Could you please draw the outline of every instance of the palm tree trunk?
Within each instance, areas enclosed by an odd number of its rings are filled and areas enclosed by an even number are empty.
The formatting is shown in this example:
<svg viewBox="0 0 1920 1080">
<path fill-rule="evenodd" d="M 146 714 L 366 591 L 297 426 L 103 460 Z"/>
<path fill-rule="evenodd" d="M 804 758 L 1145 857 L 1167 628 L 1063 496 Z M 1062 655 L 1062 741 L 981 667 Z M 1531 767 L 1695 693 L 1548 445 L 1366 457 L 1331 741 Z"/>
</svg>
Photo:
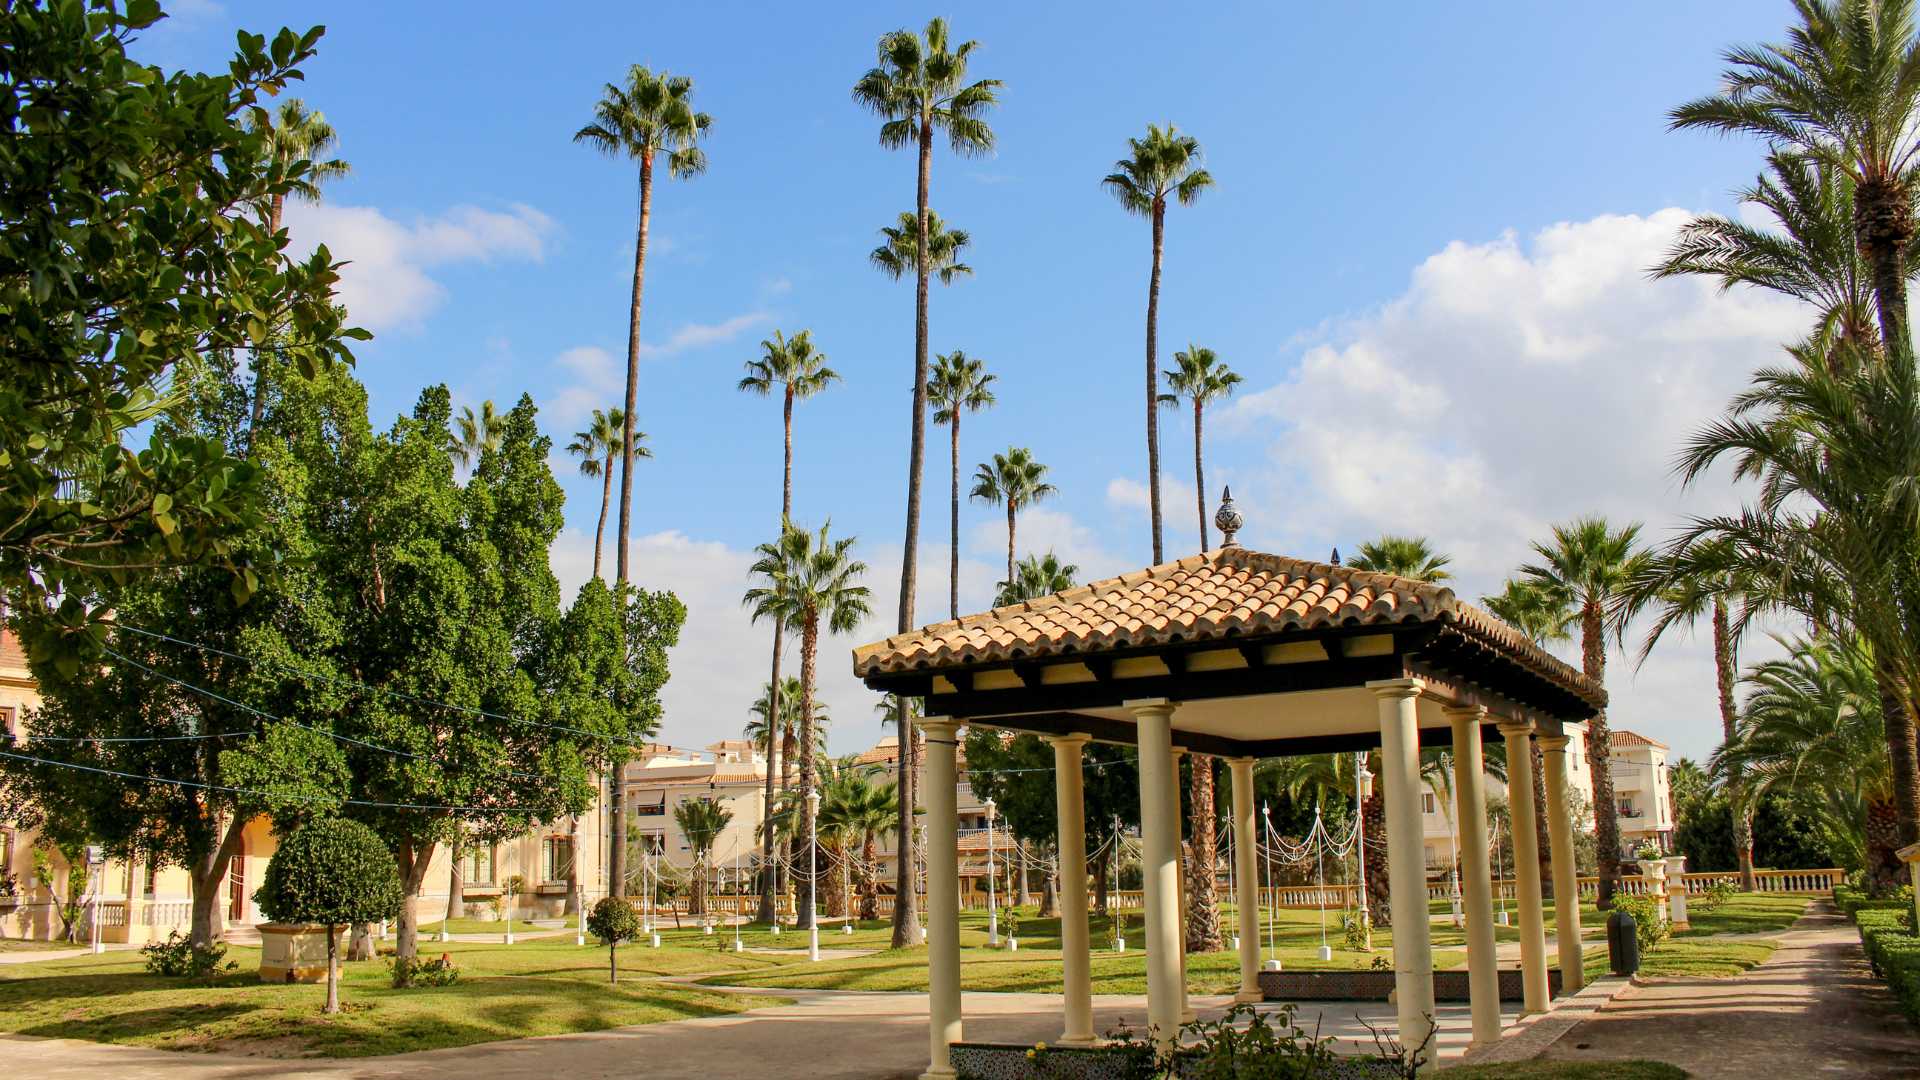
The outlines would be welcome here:
<svg viewBox="0 0 1920 1080">
<path fill-rule="evenodd" d="M 613 454 L 609 451 L 602 466 L 603 486 L 603 497 L 596 528 L 594 552 L 593 577 L 602 580 L 602 555 L 604 534 L 611 497 L 611 488 L 613 472 Z"/>
<path fill-rule="evenodd" d="M 1203 552 L 1209 549 L 1209 535 L 1207 526 L 1206 503 L 1206 487 L 1204 479 L 1203 454 L 1203 403 L 1197 396 L 1194 401 L 1194 432 L 1196 495 L 1200 541 L 1200 550 Z"/>
<path fill-rule="evenodd" d="M 1188 921 L 1186 939 L 1188 952 L 1216 952 L 1224 947 L 1216 903 L 1214 870 L 1217 864 L 1212 757 L 1194 753 L 1191 757 L 1191 859 L 1188 892 Z"/>
<path fill-rule="evenodd" d="M 871 829 L 864 830 L 860 884 L 861 899 L 860 918 L 864 921 L 872 921 L 877 919 L 877 885 L 873 872 L 876 844 L 875 832 Z"/>
<path fill-rule="evenodd" d="M 781 752 L 780 692 L 783 643 L 783 624 L 776 618 L 775 622 L 768 698 L 766 775 L 764 787 L 764 823 L 771 824 L 775 810 L 775 783 L 784 762 Z M 778 869 L 775 858 L 776 837 L 773 828 L 762 829 L 762 863 L 756 921 L 773 925 L 777 920 L 776 894 L 778 887 Z"/>
<path fill-rule="evenodd" d="M 960 420 L 961 406 L 957 401 L 954 406 L 951 427 L 950 565 L 950 618 L 958 620 L 958 584 L 959 566 L 958 543 L 960 500 L 959 490 L 960 480 L 959 458 L 960 450 Z"/>
<path fill-rule="evenodd" d="M 904 633 L 913 629 L 917 573 L 917 552 L 926 419 L 928 362 L 928 311 L 930 264 L 926 243 L 933 125 L 929 107 L 921 115 L 916 202 L 918 226 L 916 238 L 916 338 L 909 463 L 908 505 L 903 551 L 898 631 Z M 918 927 L 910 856 L 901 858 L 897 870 L 897 891 L 893 919 L 892 946 L 900 949 L 912 943 L 911 927 Z M 913 820 L 911 728 L 903 699 L 899 705 L 898 725 L 901 739 L 901 798 L 900 827 L 903 853 L 910 852 Z"/>
<path fill-rule="evenodd" d="M 796 925 L 803 930 L 814 926 L 815 885 L 818 872 L 817 837 L 812 815 L 806 813 L 806 803 L 815 790 L 814 753 L 814 724 L 812 710 L 817 658 L 818 616 L 810 611 L 802 627 L 800 721 L 800 757 L 798 766 L 802 821 L 800 827 L 806 862 L 805 880 L 797 883 L 799 918 Z"/>
<path fill-rule="evenodd" d="M 1870 266 L 1883 346 L 1889 358 L 1901 357 L 1909 350 L 1906 284 L 1907 249 L 1914 233 L 1911 193 L 1899 178 L 1877 178 L 1858 183 L 1855 193 L 1855 233 Z"/>
<path fill-rule="evenodd" d="M 1536 850 L 1544 898 L 1554 898 L 1551 858 L 1551 840 L 1546 800 L 1547 796 L 1544 777 L 1544 754 L 1537 738 L 1530 741 L 1530 754 L 1532 765 L 1532 783 L 1535 808 L 1536 840 Z"/>
<path fill-rule="evenodd" d="M 1158 565 L 1164 560 L 1160 490 L 1158 428 L 1157 313 L 1161 279 L 1165 208 L 1163 199 L 1156 199 L 1152 213 L 1152 255 L 1146 327 L 1146 418 L 1152 551 L 1152 565 Z"/>
<path fill-rule="evenodd" d="M 1897 821 L 1897 837 L 1901 846 L 1920 842 L 1920 762 L 1916 761 L 1916 728 L 1912 696 L 1903 680 L 1895 673 L 1880 669 L 1877 675 L 1881 696 L 1892 783 L 1892 808 Z"/>
<path fill-rule="evenodd" d="M 1598 880 L 1597 889 L 1597 907 L 1603 911 L 1610 910 L 1621 869 L 1621 858 L 1617 800 L 1610 769 L 1610 732 L 1605 711 L 1600 711 L 1587 722 L 1586 740 L 1595 809 L 1595 825 Z M 1598 601 L 1590 599 L 1581 604 L 1583 673 L 1597 685 L 1604 686 L 1606 660 L 1601 607 Z"/>
<path fill-rule="evenodd" d="M 621 455 L 622 462 L 617 544 L 617 585 L 624 586 L 631 582 L 630 547 L 633 476 L 636 457 L 635 434 L 644 270 L 650 219 L 653 158 L 650 152 L 641 159 L 640 180 L 641 205 L 638 224 L 632 280 Z M 614 781 L 609 799 L 613 841 L 610 845 L 609 870 L 609 893 L 615 897 L 626 896 L 628 810 L 621 776 L 625 761 L 614 761 Z"/>
<path fill-rule="evenodd" d="M 1384 784 L 1377 779 L 1362 808 L 1363 833 L 1366 838 L 1364 852 L 1369 918 L 1374 927 L 1391 926 L 1391 895 L 1385 839 L 1387 835 L 1384 793 Z M 1376 768 L 1376 778 L 1381 775 Z"/>
<path fill-rule="evenodd" d="M 1889 799 L 1874 799 L 1867 802 L 1864 838 L 1865 874 L 1869 891 L 1876 896 L 1892 896 L 1904 882 L 1906 876 L 1905 867 L 1896 853 L 1899 847 L 1899 824 L 1894 803 Z"/>
<path fill-rule="evenodd" d="M 1716 685 L 1723 732 L 1723 745 L 1731 744 L 1736 734 L 1737 710 L 1735 699 L 1735 683 L 1737 671 L 1736 649 L 1730 626 L 1729 611 L 1723 598 L 1715 596 L 1712 603 L 1712 629 L 1716 671 Z M 1736 774 L 1729 778 L 1729 807 L 1741 892 L 1754 892 L 1757 888 L 1753 859 L 1752 815 L 1748 806 L 1742 778 Z"/>
<path fill-rule="evenodd" d="M 1009 497 L 1007 504 L 1008 534 L 1007 569 L 1007 581 L 1009 590 L 1013 589 L 1013 584 L 1015 580 L 1015 550 L 1017 502 Z"/>
</svg>

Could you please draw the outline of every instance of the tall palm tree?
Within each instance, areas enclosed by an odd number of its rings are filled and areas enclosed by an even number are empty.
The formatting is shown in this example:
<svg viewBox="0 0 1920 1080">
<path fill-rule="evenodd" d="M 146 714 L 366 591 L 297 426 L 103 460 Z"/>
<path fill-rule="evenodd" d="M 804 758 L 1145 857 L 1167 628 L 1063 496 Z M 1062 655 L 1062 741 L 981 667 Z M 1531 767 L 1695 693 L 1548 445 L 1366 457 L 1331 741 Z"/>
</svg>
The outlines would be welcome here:
<svg viewBox="0 0 1920 1080">
<path fill-rule="evenodd" d="M 813 706 L 819 638 L 823 621 L 829 634 L 851 632 L 870 612 L 868 587 L 857 583 L 868 567 L 851 556 L 855 538 L 830 538 L 830 523 L 813 533 L 785 522 L 779 539 L 756 547 L 757 558 L 749 572 L 765 582 L 746 591 L 744 601 L 756 622 L 763 617 L 782 622 L 799 633 L 801 643 L 800 746 L 810 747 L 815 740 Z M 799 765 L 799 797 L 804 800 L 815 791 L 815 756 L 804 752 Z M 813 890 L 809 880 L 800 905 L 803 929 L 813 926 Z M 815 841 L 811 825 L 801 829 L 809 859 L 816 858 Z"/>
<path fill-rule="evenodd" d="M 1175 400 L 1185 398 L 1193 406 L 1196 497 L 1201 551 L 1209 549 L 1208 520 L 1203 460 L 1204 408 L 1210 402 L 1229 395 L 1244 379 L 1225 365 L 1219 363 L 1213 350 L 1190 344 L 1187 350 L 1175 354 L 1176 370 L 1166 373 L 1167 385 Z"/>
<path fill-rule="evenodd" d="M 1783 640 L 1788 656 L 1753 666 L 1743 680 L 1751 687 L 1736 736 L 1714 754 L 1709 766 L 1719 777 L 1743 776 L 1756 796 L 1777 791 L 1807 808 L 1837 849 L 1848 852 L 1879 888 L 1896 888 L 1905 874 L 1895 853 L 1899 840 L 1875 662 L 1870 649 L 1853 639 L 1816 638 L 1808 640 Z"/>
<path fill-rule="evenodd" d="M 705 171 L 708 161 L 698 142 L 711 126 L 711 116 L 692 109 L 692 79 L 651 70 L 639 64 L 630 66 L 624 85 L 607 83 L 593 111 L 593 121 L 576 131 L 572 141 L 591 146 L 611 157 L 632 159 L 638 165 L 640 198 L 631 286 L 622 433 L 620 506 L 617 527 L 616 584 L 623 587 L 630 582 L 630 549 L 633 472 L 638 444 L 635 431 L 643 290 L 656 156 L 664 152 L 669 175 L 686 180 Z M 609 870 L 614 896 L 625 895 L 625 849 L 617 844 L 612 847 Z M 614 783 L 610 809 L 616 836 L 625 834 L 627 815 L 622 784 Z M 615 762 L 616 775 L 625 762 Z"/>
<path fill-rule="evenodd" d="M 1853 183 L 1854 237 L 1870 269 L 1883 346 L 1887 353 L 1904 355 L 1909 348 L 1906 284 L 1907 251 L 1915 236 L 1912 200 L 1920 154 L 1920 40 L 1915 33 L 1913 0 L 1794 0 L 1799 24 L 1789 27 L 1785 43 L 1736 48 L 1724 53 L 1723 91 L 1682 104 L 1670 114 L 1672 127 L 1757 135 L 1776 148 L 1802 154 L 1845 174 Z"/>
<path fill-rule="evenodd" d="M 1698 216 L 1683 227 L 1666 256 L 1653 270 L 1655 278 L 1688 275 L 1716 278 L 1724 291 L 1743 284 L 1793 297 L 1815 309 L 1819 336 L 1867 342 L 1876 334 L 1870 269 L 1855 238 L 1852 178 L 1824 161 L 1777 151 L 1768 156 L 1768 172 L 1761 175 L 1753 187 L 1739 193 L 1740 202 L 1763 211 L 1778 227 L 1762 227 L 1714 214 Z M 1902 257 L 1909 278 L 1919 262 L 1910 243 Z"/>
<path fill-rule="evenodd" d="M 1435 552 L 1426 537 L 1387 534 L 1361 544 L 1357 555 L 1347 563 L 1352 568 L 1366 571 L 1384 573 L 1430 583 L 1448 580 L 1453 576 L 1444 568 L 1451 563 L 1451 556 Z"/>
<path fill-rule="evenodd" d="M 1658 559 L 1650 559 L 1619 603 L 1612 620 L 1622 629 L 1642 612 L 1652 611 L 1656 615 L 1644 638 L 1638 659 L 1643 662 L 1667 631 L 1676 627 L 1691 628 L 1704 619 L 1710 623 L 1724 745 L 1733 741 L 1739 719 L 1734 687 L 1738 674 L 1738 636 L 1732 628 L 1731 607 L 1739 601 L 1738 585 L 1728 573 L 1679 578 Z M 1734 771 L 1727 778 L 1732 829 L 1742 891 L 1752 892 L 1758 887 L 1753 868 L 1753 808 L 1740 775 Z"/>
<path fill-rule="evenodd" d="M 951 441 L 950 558 L 950 618 L 958 619 L 959 572 L 960 446 L 961 417 L 964 413 L 983 410 L 995 404 L 995 396 L 990 388 L 996 377 L 986 372 L 982 361 L 968 357 L 959 349 L 936 358 L 930 388 L 930 398 L 934 407 L 933 422 L 949 426 Z"/>
<path fill-rule="evenodd" d="M 1540 562 L 1523 567 L 1521 573 L 1538 586 L 1565 597 L 1577 610 L 1581 633 L 1582 672 L 1597 685 L 1604 687 L 1606 662 L 1608 615 L 1644 572 L 1650 557 L 1638 544 L 1640 526 L 1636 523 L 1617 529 L 1601 517 L 1587 517 L 1554 527 L 1552 541 L 1532 544 Z M 1598 908 L 1609 909 L 1619 876 L 1621 856 L 1615 795 L 1610 768 L 1610 732 L 1604 710 L 1587 721 L 1586 742 L 1595 807 L 1598 860 Z"/>
<path fill-rule="evenodd" d="M 320 185 L 350 175 L 352 166 L 344 160 L 325 156 L 338 145 L 338 134 L 321 111 L 310 111 L 302 99 L 288 98 L 266 113 L 266 120 L 257 127 L 265 136 L 265 153 L 284 174 L 298 171 L 287 192 L 273 194 L 263 212 L 268 233 L 280 232 L 288 193 L 310 203 L 320 201 Z M 267 371 L 264 359 L 257 361 L 251 406 L 250 432 L 261 424 L 264 412 Z"/>
<path fill-rule="evenodd" d="M 688 798 L 676 805 L 673 814 L 676 824 L 686 838 L 694 860 L 693 881 L 688 910 L 689 915 L 705 915 L 708 882 L 712 865 L 711 857 L 719 836 L 731 821 L 733 813 L 717 800 L 709 798 Z"/>
<path fill-rule="evenodd" d="M 744 734 L 751 741 L 764 744 L 770 735 L 778 740 L 780 762 L 779 766 L 783 785 L 791 786 L 792 773 L 801 753 L 799 739 L 799 713 L 800 681 L 797 676 L 784 676 L 776 694 L 770 683 L 749 709 L 752 718 L 744 727 Z M 815 702 L 812 712 L 814 732 L 813 755 L 817 762 L 826 755 L 827 732 L 832 722 L 825 703 Z M 770 726 L 769 717 L 777 711 L 777 718 Z M 771 704 L 776 697 L 777 705 Z"/>
<path fill-rule="evenodd" d="M 470 406 L 463 406 L 461 413 L 455 420 L 455 439 L 449 454 L 462 470 L 476 467 L 481 456 L 486 452 L 498 449 L 504 436 L 506 418 L 498 413 L 492 399 L 484 400 L 478 413 Z"/>
<path fill-rule="evenodd" d="M 602 554 L 604 533 L 611 496 L 614 457 L 619 453 L 623 441 L 624 419 L 623 409 L 612 408 L 605 410 L 594 409 L 589 427 L 576 433 L 566 451 L 581 457 L 579 471 L 583 476 L 600 478 L 603 482 L 602 500 L 596 526 L 593 571 L 594 578 L 602 578 Z M 646 433 L 636 431 L 635 436 L 642 444 L 636 452 L 636 457 L 651 458 L 653 453 L 645 445 Z"/>
<path fill-rule="evenodd" d="M 952 45 L 946 20 L 937 17 L 929 22 L 923 36 L 901 28 L 879 38 L 876 63 L 853 86 L 853 99 L 883 118 L 878 137 L 885 148 L 914 147 L 917 153 L 916 238 L 929 237 L 930 173 L 935 132 L 943 132 L 952 151 L 965 157 L 991 152 L 995 136 L 983 117 L 998 101 L 999 80 L 968 81 L 968 63 L 978 44 L 971 40 Z M 928 281 L 933 269 L 929 245 L 921 243 L 916 254 L 915 341 L 907 511 L 903 545 L 898 632 L 913 629 L 929 365 Z M 902 859 L 898 874 L 892 945 L 897 948 L 908 946 L 917 925 L 908 860 Z M 902 835 L 910 835 L 914 797 L 911 740 L 903 737 L 900 780 Z M 907 724 L 903 715 L 897 719 L 904 733 Z"/>
<path fill-rule="evenodd" d="M 1153 564 L 1163 562 L 1157 408 L 1161 405 L 1157 359 L 1158 308 L 1164 249 L 1165 214 L 1170 196 L 1182 205 L 1191 205 L 1214 181 L 1201 165 L 1202 153 L 1196 138 L 1180 134 L 1170 122 L 1165 128 L 1149 123 L 1146 138 L 1129 138 L 1129 155 L 1117 161 L 1113 171 L 1101 181 L 1128 212 L 1149 218 L 1151 225 L 1151 262 L 1146 321 L 1146 421 Z"/>
<path fill-rule="evenodd" d="M 1043 556 L 1028 555 L 1016 565 L 1014 576 L 1010 581 L 1002 583 L 994 602 L 996 607 L 1006 606 L 1064 591 L 1073 587 L 1078 569 L 1076 565 L 1063 563 L 1050 551 Z"/>
<path fill-rule="evenodd" d="M 871 920 L 877 917 L 877 898 L 873 873 L 878 837 L 895 827 L 898 812 L 896 784 L 876 782 L 876 771 L 847 763 L 835 768 L 832 780 L 824 786 L 820 810 L 821 830 L 834 836 L 834 843 L 844 854 L 839 860 L 842 896 L 858 895 L 860 899 L 859 919 Z M 857 843 L 862 848 L 856 858 L 852 850 Z"/>
<path fill-rule="evenodd" d="M 1482 606 L 1536 643 L 1545 646 L 1570 639 L 1570 627 L 1576 613 L 1566 595 L 1526 579 L 1507 579 L 1500 594 L 1482 597 Z M 1535 805 L 1536 849 L 1541 869 L 1540 879 L 1547 894 L 1552 892 L 1551 840 L 1546 798 L 1544 755 L 1538 740 L 1530 740 L 1532 786 Z M 1486 746 L 1486 761 L 1491 762 L 1497 754 L 1500 764 L 1499 776 L 1504 781 L 1505 744 L 1498 742 Z"/>
<path fill-rule="evenodd" d="M 1007 572 L 1006 584 L 1015 581 L 1015 540 L 1016 518 L 1020 509 L 1054 495 L 1058 490 L 1045 479 L 1049 468 L 1034 459 L 1029 448 L 1011 446 L 1005 454 L 994 454 L 992 462 L 977 465 L 971 497 L 992 505 L 1005 506 L 1008 525 Z"/>
<path fill-rule="evenodd" d="M 783 412 L 783 474 L 781 518 L 783 525 L 791 518 L 793 483 L 793 415 L 796 402 L 812 397 L 840 378 L 836 372 L 826 366 L 827 355 L 814 349 L 809 330 L 802 330 L 789 339 L 777 329 L 772 338 L 761 341 L 762 356 L 746 363 L 746 372 L 737 385 L 738 390 L 769 396 L 777 386 L 781 389 Z M 763 839 L 763 869 L 757 919 L 771 923 L 776 916 L 772 840 L 771 834 Z M 781 676 L 784 624 L 775 619 L 771 652 L 769 692 L 777 698 L 784 684 Z M 777 751 L 771 740 L 767 746 L 768 767 L 764 797 L 769 811 L 774 797 Z"/>
<path fill-rule="evenodd" d="M 1831 365 L 1799 351 L 1796 365 L 1762 369 L 1733 404 L 1732 415 L 1697 433 L 1681 457 L 1680 476 L 1690 485 L 1723 458 L 1733 457 L 1738 477 L 1760 480 L 1760 502 L 1736 514 L 1693 520 L 1661 554 L 1676 582 L 1727 575 L 1743 600 L 1732 621 L 1736 631 L 1766 609 L 1793 611 L 1821 630 L 1855 636 L 1870 646 L 1878 679 L 1899 842 L 1920 843 L 1920 754 L 1915 751 L 1915 697 L 1920 677 L 1920 536 L 1911 525 L 1920 518 L 1920 495 L 1911 478 L 1920 474 L 1920 373 L 1911 362 L 1875 363 L 1858 344 L 1842 342 L 1838 348 L 1851 356 Z"/>
</svg>

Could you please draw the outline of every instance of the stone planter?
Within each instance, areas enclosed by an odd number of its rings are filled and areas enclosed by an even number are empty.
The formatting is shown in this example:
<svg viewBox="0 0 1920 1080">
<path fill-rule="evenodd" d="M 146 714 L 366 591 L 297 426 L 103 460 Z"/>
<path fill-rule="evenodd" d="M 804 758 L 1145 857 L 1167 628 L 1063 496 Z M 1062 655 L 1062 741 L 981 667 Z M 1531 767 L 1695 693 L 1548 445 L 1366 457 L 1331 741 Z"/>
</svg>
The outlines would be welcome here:
<svg viewBox="0 0 1920 1080">
<path fill-rule="evenodd" d="M 1118 1080 L 1139 1075 L 1138 1051 L 1123 1047 L 1048 1046 L 1042 1050 L 1029 1045 L 964 1042 L 951 1044 L 951 1060 L 958 1080 Z M 1314 1074 L 1327 1080 L 1398 1080 L 1404 1074 L 1397 1063 L 1354 1056 L 1340 1061 L 1329 1070 Z M 1175 1076 L 1186 1076 L 1189 1070 L 1176 1067 Z"/>
<path fill-rule="evenodd" d="M 264 983 L 324 983 L 327 973 L 327 927 L 319 924 L 287 924 L 265 923 L 257 927 L 261 937 L 260 979 Z M 338 948 L 344 950 L 346 942 L 342 940 Z"/>
</svg>

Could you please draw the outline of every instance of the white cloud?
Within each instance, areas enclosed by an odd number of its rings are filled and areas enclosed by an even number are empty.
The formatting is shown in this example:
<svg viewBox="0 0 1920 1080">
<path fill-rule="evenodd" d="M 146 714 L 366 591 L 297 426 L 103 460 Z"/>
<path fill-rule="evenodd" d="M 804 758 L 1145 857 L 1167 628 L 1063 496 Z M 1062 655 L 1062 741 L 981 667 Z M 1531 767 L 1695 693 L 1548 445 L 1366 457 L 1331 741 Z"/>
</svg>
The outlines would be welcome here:
<svg viewBox="0 0 1920 1080">
<path fill-rule="evenodd" d="M 1219 414 L 1225 437 L 1267 436 L 1264 464 L 1234 478 L 1249 546 L 1316 556 L 1390 530 L 1424 534 L 1455 557 L 1458 591 L 1469 598 L 1491 590 L 1528 555 L 1528 543 L 1554 522 L 1589 513 L 1645 522 L 1655 540 L 1685 515 L 1729 507 L 1738 495 L 1718 480 L 1684 493 L 1670 474 L 1673 456 L 1691 430 L 1720 410 L 1749 374 L 1805 329 L 1807 314 L 1785 301 L 1746 289 L 1723 295 L 1704 280 L 1650 280 L 1647 275 L 1690 212 L 1670 208 L 1648 216 L 1614 215 L 1552 226 L 1523 241 L 1510 234 L 1484 244 L 1452 243 L 1416 268 L 1408 291 L 1377 310 L 1323 334 L 1283 382 L 1239 397 Z M 1679 752 L 1701 755 L 1718 738 L 1713 682 L 1704 644 L 1664 646 L 1639 672 L 1617 661 L 1611 681 L 1615 723 L 1673 743 Z M 1122 484 L 1110 488 L 1110 499 L 1125 505 L 1136 495 Z"/>
<path fill-rule="evenodd" d="M 548 216 L 529 205 L 513 204 L 503 211 L 460 205 L 432 218 L 421 217 L 403 224 L 375 207 L 290 203 L 285 214 L 295 252 L 309 251 L 324 242 L 335 259 L 348 261 L 342 272 L 338 295 L 349 311 L 352 323 L 375 330 L 415 329 L 445 301 L 446 289 L 429 271 L 462 262 L 491 263 L 501 259 L 541 262 L 554 224 Z"/>
<path fill-rule="evenodd" d="M 642 357 L 664 357 L 685 351 L 733 341 L 753 328 L 770 322 L 772 317 L 768 311 L 752 311 L 730 317 L 717 323 L 687 323 L 678 328 L 663 342 L 657 344 L 643 341 L 641 351 Z"/>
</svg>

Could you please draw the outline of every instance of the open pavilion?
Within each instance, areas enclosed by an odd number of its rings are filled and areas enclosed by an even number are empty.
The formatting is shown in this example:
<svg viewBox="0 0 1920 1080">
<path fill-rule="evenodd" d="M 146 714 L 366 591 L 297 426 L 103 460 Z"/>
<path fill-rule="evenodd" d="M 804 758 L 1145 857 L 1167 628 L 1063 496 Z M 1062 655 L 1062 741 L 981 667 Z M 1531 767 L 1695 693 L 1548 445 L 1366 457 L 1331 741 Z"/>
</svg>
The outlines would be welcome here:
<svg viewBox="0 0 1920 1080">
<path fill-rule="evenodd" d="M 1239 522 L 1229 500 L 1220 512 L 1223 546 L 1201 554 L 993 611 L 935 624 L 853 650 L 854 672 L 872 689 L 924 699 L 930 1036 L 929 1077 L 952 1076 L 949 1047 L 962 1037 L 955 796 L 957 732 L 967 725 L 1038 734 L 1052 741 L 1056 765 L 1064 989 L 1063 1044 L 1093 1043 L 1081 747 L 1092 740 L 1136 746 L 1140 781 L 1149 1031 L 1163 1045 L 1177 1038 L 1186 1010 L 1177 756 L 1187 752 L 1224 757 L 1230 766 L 1236 878 L 1257 881 L 1253 765 L 1262 758 L 1380 748 L 1386 812 L 1398 1037 L 1410 1055 L 1429 1045 L 1435 1007 L 1420 811 L 1419 751 L 1424 745 L 1453 747 L 1465 900 L 1473 1044 L 1499 1040 L 1501 1023 L 1485 804 L 1484 738 L 1505 737 L 1511 790 L 1532 789 L 1532 739 L 1543 749 L 1555 895 L 1577 896 L 1572 824 L 1567 813 L 1566 723 L 1589 719 L 1605 708 L 1605 691 L 1510 627 L 1435 584 L 1241 549 L 1232 539 Z M 1525 1014 L 1550 1007 L 1534 803 L 1523 797 L 1512 804 Z M 1239 906 L 1240 1001 L 1260 1001 L 1258 905 Z M 1582 985 L 1578 903 L 1556 904 L 1556 934 L 1564 992 Z"/>
</svg>

